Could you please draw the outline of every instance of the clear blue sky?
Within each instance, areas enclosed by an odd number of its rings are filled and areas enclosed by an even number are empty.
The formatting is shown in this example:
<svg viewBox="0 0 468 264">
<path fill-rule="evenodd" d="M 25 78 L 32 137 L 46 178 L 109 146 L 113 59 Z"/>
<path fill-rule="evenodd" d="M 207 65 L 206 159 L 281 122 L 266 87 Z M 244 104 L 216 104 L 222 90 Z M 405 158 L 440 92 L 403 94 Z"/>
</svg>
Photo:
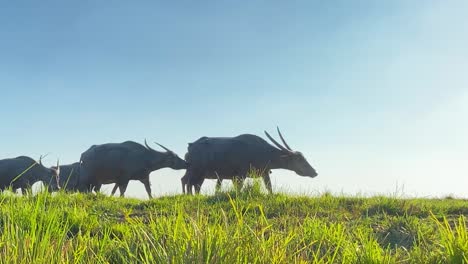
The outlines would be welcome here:
<svg viewBox="0 0 468 264">
<path fill-rule="evenodd" d="M 131 140 L 143 142 L 144 138 L 162 143 L 183 157 L 188 143 L 202 136 L 234 136 L 245 132 L 263 136 L 263 129 L 274 133 L 276 125 L 280 126 L 292 147 L 303 152 L 320 174 L 316 179 L 303 178 L 281 169 L 273 173 L 274 189 L 313 194 L 327 190 L 337 193 L 388 194 L 398 191 L 413 196 L 443 196 L 449 194 L 467 197 L 468 171 L 468 32 L 467 1 L 344 1 L 174 1 L 23 1 L 3 1 L 0 5 L 0 77 L 1 101 L 0 158 L 28 155 L 37 158 L 40 154 L 51 153 L 44 163 L 52 164 L 57 157 L 65 164 L 77 161 L 81 153 L 93 144 Z M 164 169 L 152 174 L 153 193 L 181 193 L 179 179 L 183 172 Z M 129 186 L 128 196 L 146 197 L 142 184 L 136 181 Z M 214 185 L 210 182 L 205 191 Z"/>
</svg>

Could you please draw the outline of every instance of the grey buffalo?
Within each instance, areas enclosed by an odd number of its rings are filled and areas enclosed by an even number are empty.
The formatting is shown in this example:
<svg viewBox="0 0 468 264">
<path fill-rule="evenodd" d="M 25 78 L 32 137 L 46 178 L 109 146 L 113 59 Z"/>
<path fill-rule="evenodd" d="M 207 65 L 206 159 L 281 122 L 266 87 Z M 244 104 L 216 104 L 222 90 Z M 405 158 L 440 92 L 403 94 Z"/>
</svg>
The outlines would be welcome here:
<svg viewBox="0 0 468 264">
<path fill-rule="evenodd" d="M 94 188 L 98 191 L 102 184 L 117 183 L 112 194 L 114 194 L 118 186 L 121 196 L 124 196 L 128 184 L 130 180 L 138 180 L 144 184 L 148 196 L 152 198 L 149 178 L 150 172 L 163 168 L 182 169 L 186 169 L 186 162 L 177 156 L 174 152 L 159 144 L 158 145 L 167 151 L 161 152 L 149 147 L 145 139 L 145 146 L 132 141 L 128 141 L 121 143 L 111 143 L 99 145 L 94 145 L 81 154 L 80 182 L 80 186 L 86 185 L 88 189 Z"/>
<path fill-rule="evenodd" d="M 41 160 L 37 162 L 32 158 L 24 156 L 18 156 L 20 157 L 0 160 L 0 190 L 4 190 L 10 186 L 14 191 L 20 188 L 23 194 L 36 182 L 41 181 L 44 185 L 49 187 L 48 191 L 55 191 L 59 189 L 59 178 L 60 170 L 56 168 L 47 168 L 43 166 Z M 59 166 L 58 161 L 56 166 Z"/>
<path fill-rule="evenodd" d="M 263 139 L 255 135 L 245 134 L 234 137 L 203 137 L 194 142 L 189 144 L 188 151 L 186 158 L 188 165 L 186 173 L 182 178 L 183 190 L 184 188 L 184 182 L 187 186 L 187 192 L 191 194 L 193 185 L 195 188 L 195 192 L 199 193 L 204 179 L 218 179 L 218 185 L 222 179 L 230 179 L 236 181 L 238 188 L 242 188 L 242 183 L 245 178 L 251 176 L 252 171 L 263 179 L 267 189 L 271 194 L 272 188 L 269 173 L 271 169 L 284 169 L 291 170 L 302 176 L 315 177 L 318 175 L 314 168 L 309 164 L 301 152 L 292 150 L 286 142 L 278 127 L 278 133 L 284 145 L 280 144 L 265 131 L 266 135 L 275 146 L 271 145 Z"/>
</svg>

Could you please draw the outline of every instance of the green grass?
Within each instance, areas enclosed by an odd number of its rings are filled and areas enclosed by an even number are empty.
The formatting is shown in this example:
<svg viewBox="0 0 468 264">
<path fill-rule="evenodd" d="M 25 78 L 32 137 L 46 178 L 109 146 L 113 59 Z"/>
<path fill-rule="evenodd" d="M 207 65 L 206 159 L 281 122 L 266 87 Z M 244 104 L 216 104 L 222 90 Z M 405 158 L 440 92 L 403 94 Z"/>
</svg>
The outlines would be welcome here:
<svg viewBox="0 0 468 264">
<path fill-rule="evenodd" d="M 468 212 L 468 201 L 453 199 L 404 199 L 392 197 L 337 197 L 327 193 L 316 197 L 305 197 L 280 194 L 267 195 L 255 184 L 245 188 L 242 192 L 229 191 L 207 196 L 168 196 L 146 201 L 107 197 L 103 195 L 64 194 L 60 193 L 51 195 L 45 192 L 30 196 L 0 194 L 0 263 L 468 263 L 468 237 L 466 219 Z"/>
</svg>

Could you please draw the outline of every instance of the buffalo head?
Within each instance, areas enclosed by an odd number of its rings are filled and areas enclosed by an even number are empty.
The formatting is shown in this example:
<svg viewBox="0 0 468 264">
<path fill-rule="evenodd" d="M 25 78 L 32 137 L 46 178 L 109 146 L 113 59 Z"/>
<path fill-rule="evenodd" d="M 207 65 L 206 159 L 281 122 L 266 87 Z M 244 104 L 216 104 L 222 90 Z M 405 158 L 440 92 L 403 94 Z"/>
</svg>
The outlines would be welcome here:
<svg viewBox="0 0 468 264">
<path fill-rule="evenodd" d="M 301 152 L 292 150 L 286 142 L 281 133 L 278 127 L 277 128 L 278 133 L 284 145 L 284 146 L 280 144 L 274 139 L 265 131 L 266 136 L 283 152 L 281 159 L 284 163 L 286 168 L 292 170 L 301 176 L 306 176 L 314 178 L 318 175 L 315 169 L 310 165 Z"/>
<path fill-rule="evenodd" d="M 187 167 L 187 163 L 176 154 L 172 151 L 164 146 L 158 143 L 155 143 L 165 150 L 167 151 L 165 152 L 159 152 L 155 150 L 148 146 L 148 145 L 145 139 L 145 146 L 150 150 L 154 152 L 159 154 L 159 158 L 154 162 L 158 163 L 154 165 L 157 167 L 164 168 L 169 168 L 177 170 L 184 169 L 188 168 Z"/>
</svg>

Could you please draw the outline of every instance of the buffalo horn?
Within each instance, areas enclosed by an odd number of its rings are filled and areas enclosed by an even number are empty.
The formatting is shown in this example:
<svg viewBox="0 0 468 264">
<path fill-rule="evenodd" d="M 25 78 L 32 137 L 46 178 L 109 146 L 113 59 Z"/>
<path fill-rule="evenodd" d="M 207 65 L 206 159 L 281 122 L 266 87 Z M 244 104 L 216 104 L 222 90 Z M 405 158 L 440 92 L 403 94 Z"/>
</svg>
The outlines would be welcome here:
<svg viewBox="0 0 468 264">
<path fill-rule="evenodd" d="M 158 145 L 159 145 L 159 146 L 169 152 L 173 152 L 171 150 L 160 144 L 156 142 L 154 143 Z"/>
<path fill-rule="evenodd" d="M 286 152 L 291 152 L 283 146 L 279 144 L 276 140 L 271 137 L 267 131 L 264 131 L 266 135 L 277 147 Z"/>
<path fill-rule="evenodd" d="M 57 169 L 56 170 L 58 175 L 60 172 L 59 159 L 57 159 Z"/>
<path fill-rule="evenodd" d="M 42 159 L 43 159 L 49 155 L 51 153 L 48 153 L 44 155 L 40 155 L 39 162 L 40 165 L 42 165 Z"/>
<path fill-rule="evenodd" d="M 277 130 L 280 137 L 284 145 L 288 150 L 292 151 L 292 150 L 286 142 L 282 135 L 278 126 L 277 125 Z"/>
<path fill-rule="evenodd" d="M 150 150 L 155 151 L 155 150 L 150 147 L 147 143 L 146 138 L 144 142 L 146 147 Z"/>
</svg>

